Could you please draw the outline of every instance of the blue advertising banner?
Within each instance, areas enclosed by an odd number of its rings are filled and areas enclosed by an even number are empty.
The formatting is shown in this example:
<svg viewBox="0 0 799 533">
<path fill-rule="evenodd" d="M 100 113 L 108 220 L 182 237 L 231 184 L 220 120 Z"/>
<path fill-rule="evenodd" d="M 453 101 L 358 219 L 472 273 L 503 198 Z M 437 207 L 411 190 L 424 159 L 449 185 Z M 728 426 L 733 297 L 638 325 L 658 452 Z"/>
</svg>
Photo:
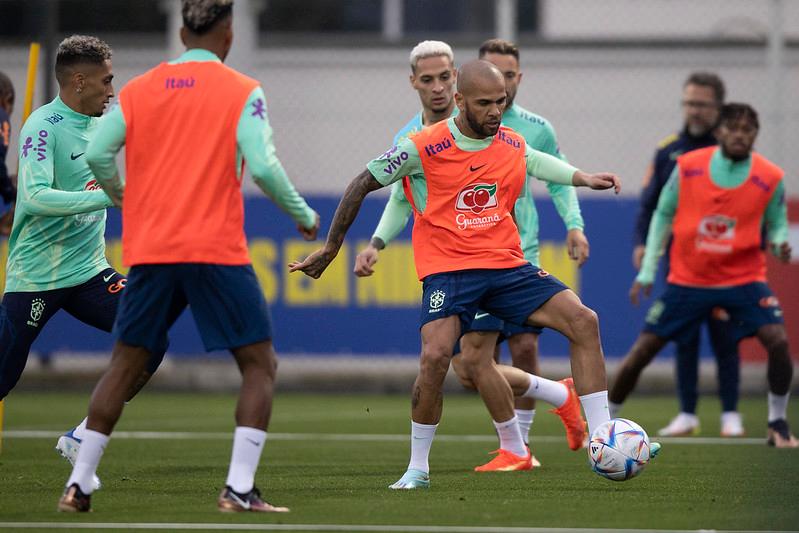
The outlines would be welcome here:
<svg viewBox="0 0 799 533">
<path fill-rule="evenodd" d="M 254 267 L 271 308 L 277 350 L 284 353 L 394 356 L 418 354 L 420 345 L 418 327 L 421 285 L 416 277 L 410 240 L 410 227 L 381 254 L 374 277 L 356 278 L 352 273 L 355 255 L 368 241 L 385 204 L 384 198 L 367 198 L 340 254 L 319 281 L 299 273 L 289 274 L 287 265 L 290 261 L 300 259 L 319 247 L 319 242 L 308 243 L 302 240 L 291 220 L 272 203 L 264 198 L 247 198 L 246 203 L 246 228 Z M 641 308 L 634 308 L 626 297 L 633 278 L 631 234 L 638 201 L 630 198 L 581 199 L 591 251 L 590 261 L 580 270 L 568 257 L 565 245 L 565 229 L 549 199 L 537 199 L 541 224 L 541 265 L 576 290 L 585 303 L 599 313 L 605 355 L 617 358 L 627 351 L 640 330 L 648 302 Z M 65 351 L 109 351 L 111 344 L 110 336 L 80 323 L 62 311 L 49 322 L 33 348 L 40 352 Z M 204 349 L 188 310 L 171 329 L 170 353 L 177 355 L 203 354 Z M 108 255 L 112 265 L 124 273 L 121 261 L 121 227 L 119 210 L 110 209 L 107 229 Z M 547 331 L 541 337 L 541 354 L 561 356 L 568 354 L 568 345 L 558 333 Z M 322 216 L 322 236 L 326 232 L 339 198 L 332 197 L 309 197 L 308 201 Z M 0 250 L 0 263 L 4 269 L 7 245 L 4 241 Z M 4 272 L 0 271 L 0 285 L 4 282 Z"/>
</svg>

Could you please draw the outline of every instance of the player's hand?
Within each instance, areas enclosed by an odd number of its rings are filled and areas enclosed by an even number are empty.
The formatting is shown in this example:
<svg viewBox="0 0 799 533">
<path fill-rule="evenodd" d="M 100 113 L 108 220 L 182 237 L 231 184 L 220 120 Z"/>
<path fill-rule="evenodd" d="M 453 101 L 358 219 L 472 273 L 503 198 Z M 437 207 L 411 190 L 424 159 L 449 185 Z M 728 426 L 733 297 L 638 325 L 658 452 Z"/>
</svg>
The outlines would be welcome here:
<svg viewBox="0 0 799 533">
<path fill-rule="evenodd" d="M 585 186 L 595 190 L 604 190 L 613 188 L 616 194 L 619 194 L 621 187 L 621 181 L 619 177 L 611 173 L 601 173 L 589 174 L 578 170 L 573 177 L 573 184 L 576 186 Z"/>
<path fill-rule="evenodd" d="M 290 272 L 301 271 L 307 275 L 315 279 L 319 278 L 327 267 L 335 257 L 336 253 L 330 250 L 326 246 L 309 255 L 304 261 L 294 261 L 288 264 Z"/>
<path fill-rule="evenodd" d="M 298 231 L 302 236 L 304 240 L 308 241 L 312 241 L 316 239 L 317 235 L 320 225 L 320 217 L 318 213 L 315 213 L 315 220 L 314 225 L 310 228 L 305 228 L 299 224 L 297 227 Z"/>
<path fill-rule="evenodd" d="M 652 284 L 643 284 L 635 280 L 629 292 L 629 296 L 631 303 L 635 306 L 639 305 L 640 299 L 640 295 L 642 291 L 645 297 L 650 297 L 652 289 Z"/>
<path fill-rule="evenodd" d="M 784 242 L 777 246 L 776 244 L 772 246 L 772 252 L 781 262 L 785 263 L 789 263 L 791 259 L 792 253 L 792 248 L 788 242 Z"/>
<path fill-rule="evenodd" d="M 371 276 L 374 272 L 373 266 L 378 260 L 379 250 L 370 244 L 356 255 L 354 271 L 355 275 L 359 277 L 364 277 Z"/>
<path fill-rule="evenodd" d="M 573 229 L 568 231 L 567 238 L 567 246 L 570 259 L 577 261 L 578 268 L 580 267 L 588 260 L 590 248 L 588 240 L 581 229 Z"/>
<path fill-rule="evenodd" d="M 0 219 L 0 236 L 9 236 L 12 228 L 15 208 L 15 204 L 12 204 L 10 208 Z"/>
<path fill-rule="evenodd" d="M 638 271 L 640 270 L 646 247 L 643 245 L 636 245 L 633 250 L 632 261 L 634 268 Z"/>
</svg>

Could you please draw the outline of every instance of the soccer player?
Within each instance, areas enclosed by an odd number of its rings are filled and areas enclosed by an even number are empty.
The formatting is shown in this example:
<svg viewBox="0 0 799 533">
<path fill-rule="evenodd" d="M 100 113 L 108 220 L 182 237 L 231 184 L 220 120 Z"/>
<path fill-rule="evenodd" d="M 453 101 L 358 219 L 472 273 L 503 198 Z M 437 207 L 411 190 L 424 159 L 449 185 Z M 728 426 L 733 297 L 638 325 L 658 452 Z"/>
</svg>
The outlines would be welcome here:
<svg viewBox="0 0 799 533">
<path fill-rule="evenodd" d="M 90 511 L 91 480 L 126 399 L 120 391 L 127 390 L 178 316 L 189 304 L 207 350 L 231 350 L 243 377 L 235 416 L 236 424 L 229 473 L 217 504 L 220 511 L 285 512 L 289 509 L 264 502 L 253 481 L 267 435 L 276 365 L 267 305 L 251 264 L 243 229 L 244 211 L 240 187 L 243 160 L 249 167 L 257 184 L 297 222 L 300 233 L 309 240 L 315 238 L 320 219 L 293 187 L 276 155 L 263 92 L 258 82 L 223 65 L 233 41 L 232 0 L 183 0 L 181 38 L 188 50 L 176 60 L 162 64 L 134 79 L 120 93 L 120 104 L 109 113 L 86 155 L 103 189 L 123 208 L 123 260 L 132 267 L 114 330 L 116 340 L 111 364 L 95 389 L 89 408 L 87 430 L 74 467 L 58 506 L 61 511 Z M 126 182 L 120 180 L 113 156 L 126 144 Z"/>
<path fill-rule="evenodd" d="M 0 235 L 9 235 L 11 226 L 10 218 L 14 214 L 9 212 L 13 206 L 16 196 L 16 189 L 7 170 L 5 161 L 11 135 L 10 117 L 13 111 L 15 96 L 14 87 L 9 77 L 4 73 L 0 71 Z"/>
<path fill-rule="evenodd" d="M 766 283 L 766 266 L 761 229 L 765 226 L 771 251 L 783 262 L 790 261 L 791 249 L 787 241 L 787 220 L 782 169 L 752 150 L 759 128 L 758 114 L 750 105 L 737 103 L 722 106 L 718 131 L 719 146 L 693 151 L 680 157 L 669 181 L 661 194 L 648 236 L 642 267 L 629 291 L 634 304 L 638 302 L 640 292 L 649 295 L 657 269 L 657 260 L 669 234 L 673 232 L 667 290 L 649 309 L 644 329 L 623 361 L 609 396 L 614 403 L 621 404 L 632 390 L 641 372 L 667 342 L 693 334 L 697 324 L 715 307 L 721 307 L 731 316 L 736 341 L 755 334 L 768 353 L 768 444 L 782 448 L 798 448 L 799 442 L 790 432 L 786 415 L 793 370 L 781 308 Z"/>
<path fill-rule="evenodd" d="M 518 231 L 513 219 L 513 208 L 529 173 L 545 180 L 597 189 L 620 189 L 619 179 L 611 173 L 587 174 L 556 158 L 529 148 L 519 134 L 499 125 L 506 101 L 505 83 L 501 72 L 488 61 L 476 60 L 465 64 L 459 71 L 455 99 L 460 113 L 455 117 L 437 123 L 406 139 L 372 162 L 350 183 L 337 209 L 325 245 L 301 262 L 291 262 L 289 268 L 317 279 L 336 256 L 366 194 L 408 176 L 420 176 L 409 184 L 415 215 L 413 243 L 417 274 L 424 284 L 421 323 L 422 352 L 419 372 L 412 395 L 411 459 L 407 472 L 390 488 L 409 489 L 429 487 L 428 455 L 442 410 L 442 385 L 456 341 L 472 321 L 478 308 L 519 325 L 526 323 L 558 330 L 570 339 L 575 382 L 591 430 L 609 419 L 604 365 L 596 314 L 582 304 L 576 295 L 547 272 L 532 266 L 523 256 Z M 501 450 L 525 449 L 514 411 L 510 386 L 493 365 L 481 366 L 481 390 L 492 390 L 492 398 L 505 397 L 491 417 L 499 423 Z M 529 450 L 517 462 L 530 461 Z"/>
<path fill-rule="evenodd" d="M 25 367 L 31 345 L 53 315 L 62 309 L 81 321 L 110 333 L 127 280 L 109 265 L 105 255 L 105 209 L 113 205 L 110 199 L 99 187 L 85 157 L 86 147 L 109 100 L 113 97 L 111 51 L 106 43 L 94 37 L 75 35 L 62 40 L 56 52 L 55 72 L 60 94 L 51 102 L 35 110 L 28 119 L 20 132 L 18 193 L 12 231 L 10 237 L 5 291 L 0 308 L 0 400 L 8 395 L 18 381 Z M 134 384 L 119 392 L 128 400 L 143 386 L 161 362 L 168 342 L 163 337 L 146 365 L 134 377 Z M 85 421 L 59 438 L 56 449 L 69 460 L 74 461 L 85 430 Z M 94 478 L 94 487 L 99 489 L 99 480 Z"/>
<path fill-rule="evenodd" d="M 585 424 L 580 415 L 578 402 L 570 378 L 560 383 L 539 377 L 537 341 L 541 328 L 506 324 L 487 313 L 479 312 L 460 342 L 462 357 L 453 358 L 453 366 L 461 382 L 468 388 L 477 388 L 477 381 L 471 375 L 480 375 L 479 364 L 496 364 L 481 354 L 487 352 L 494 353 L 500 333 L 507 338 L 514 366 L 522 371 L 501 364 L 498 369 L 509 382 L 515 394 L 515 413 L 520 425 L 525 446 L 529 443 L 529 432 L 535 416 L 535 399 L 539 398 L 554 405 L 566 428 L 569 445 L 573 449 L 581 449 L 585 436 Z M 481 45 L 478 55 L 499 67 L 505 79 L 508 102 L 502 117 L 502 123 L 522 134 L 530 147 L 562 159 L 553 127 L 547 120 L 520 107 L 514 101 L 522 75 L 519 66 L 519 50 L 512 42 L 492 38 Z M 392 193 L 370 244 L 356 258 L 355 274 L 360 276 L 371 275 L 379 253 L 406 225 L 412 210 L 399 181 L 392 184 Z M 588 258 L 588 242 L 582 231 L 583 223 L 574 187 L 547 182 L 547 187 L 568 230 L 567 242 L 570 255 L 581 264 Z M 539 265 L 538 234 L 538 215 L 532 197 L 529 180 L 514 208 L 525 256 L 533 265 Z M 420 70 L 446 53 L 451 57 L 451 49 L 423 48 L 426 42 L 417 46 L 411 53 L 412 81 L 418 69 L 418 78 L 425 79 L 426 71 Z M 433 114 L 425 94 L 419 90 L 423 111 L 399 132 L 393 141 L 395 145 L 409 132 L 415 133 L 423 128 L 422 118 Z M 489 464 L 478 467 L 482 471 L 504 469 L 508 455 L 500 453 Z M 452 92 L 455 76 L 448 76 L 441 84 L 446 87 L 453 108 Z M 521 467 L 527 469 L 541 464 L 531 455 L 531 461 Z M 439 54 L 421 58 L 420 54 Z M 526 450 L 516 450 L 524 456 Z"/>
<path fill-rule="evenodd" d="M 635 244 L 633 263 L 636 270 L 640 270 L 645 247 L 647 232 L 661 192 L 673 170 L 678 156 L 691 151 L 717 145 L 717 140 L 714 133 L 725 96 L 724 82 L 715 74 L 706 72 L 694 72 L 683 83 L 682 106 L 684 125 L 682 130 L 663 139 L 659 145 L 649 169 L 641 195 L 641 204 L 635 227 Z M 741 436 L 744 432 L 741 416 L 737 411 L 739 387 L 739 359 L 737 347 L 729 320 L 721 310 L 715 310 L 706 319 L 710 341 L 717 363 L 720 396 L 722 405 L 721 426 L 721 435 L 727 437 Z M 699 355 L 699 327 L 694 334 L 677 341 L 676 369 L 680 412 L 668 425 L 657 432 L 662 436 L 679 436 L 699 433 L 700 427 L 696 414 Z M 610 409 L 614 413 L 615 407 L 612 403 Z"/>
</svg>

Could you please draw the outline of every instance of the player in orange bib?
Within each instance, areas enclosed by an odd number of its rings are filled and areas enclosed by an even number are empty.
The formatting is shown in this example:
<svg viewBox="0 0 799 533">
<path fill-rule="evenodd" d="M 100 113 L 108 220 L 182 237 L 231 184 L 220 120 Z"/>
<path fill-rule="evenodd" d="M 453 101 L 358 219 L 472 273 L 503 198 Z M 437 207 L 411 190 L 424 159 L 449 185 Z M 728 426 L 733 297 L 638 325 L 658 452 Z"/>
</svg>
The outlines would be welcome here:
<svg viewBox="0 0 799 533">
<path fill-rule="evenodd" d="M 337 254 L 366 194 L 410 175 L 404 186 L 424 188 L 427 194 L 407 194 L 408 198 L 425 198 L 424 205 L 415 200 L 413 242 L 417 273 L 423 284 L 420 369 L 412 395 L 411 457 L 407 471 L 390 489 L 413 489 L 429 487 L 429 452 L 442 411 L 442 386 L 456 341 L 481 309 L 511 323 L 553 328 L 570 338 L 573 378 L 591 431 L 609 419 L 604 362 L 596 314 L 582 304 L 576 294 L 548 273 L 531 265 L 524 257 L 512 210 L 529 174 L 548 181 L 597 189 L 620 189 L 619 178 L 612 174 L 587 174 L 554 157 L 531 149 L 520 134 L 499 125 L 507 98 L 502 73 L 490 62 L 478 60 L 465 64 L 458 73 L 456 100 L 459 116 L 432 125 L 369 163 L 347 188 L 335 214 L 325 246 L 301 262 L 290 263 L 290 268 L 318 279 Z M 513 409 L 513 397 L 509 386 L 495 366 L 485 365 L 480 391 L 492 390 L 492 397 L 505 399 L 491 413 L 501 441 L 497 459 L 505 470 L 519 470 L 532 459 L 524 444 Z"/>
<path fill-rule="evenodd" d="M 766 284 L 766 266 L 762 232 L 765 226 L 770 250 L 783 262 L 790 261 L 791 249 L 787 241 L 788 232 L 782 169 L 752 150 L 759 128 L 758 114 L 748 104 L 727 104 L 722 108 L 718 133 L 720 145 L 690 152 L 678 158 L 677 166 L 662 193 L 649 233 L 642 267 L 631 289 L 631 300 L 636 304 L 641 290 L 649 295 L 657 267 L 657 261 L 669 233 L 673 229 L 673 243 L 670 254 L 671 269 L 666 291 L 649 310 L 644 329 L 625 358 L 610 393 L 611 409 L 615 413 L 632 390 L 641 372 L 669 340 L 683 340 L 694 334 L 703 320 L 715 307 L 724 308 L 735 328 L 736 340 L 755 335 L 768 352 L 768 445 L 797 449 L 799 442 L 790 432 L 787 421 L 787 407 L 793 370 L 780 304 Z"/>
</svg>

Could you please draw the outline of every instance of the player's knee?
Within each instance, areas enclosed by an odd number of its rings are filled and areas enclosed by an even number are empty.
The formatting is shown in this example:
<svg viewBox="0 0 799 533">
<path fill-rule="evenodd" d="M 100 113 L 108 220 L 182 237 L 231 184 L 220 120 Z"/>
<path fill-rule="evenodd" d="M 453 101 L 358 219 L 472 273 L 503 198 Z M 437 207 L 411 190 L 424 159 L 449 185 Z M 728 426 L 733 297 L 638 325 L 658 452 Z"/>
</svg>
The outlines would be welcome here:
<svg viewBox="0 0 799 533">
<path fill-rule="evenodd" d="M 569 319 L 569 323 L 573 335 L 578 339 L 594 339 L 598 337 L 599 329 L 597 314 L 591 309 L 583 305 L 579 305 L 571 315 Z"/>
<path fill-rule="evenodd" d="M 462 385 L 466 388 L 470 389 L 474 389 L 475 387 L 474 383 L 469 374 L 464 366 L 462 356 L 452 358 L 452 365 L 456 375 Z"/>
<path fill-rule="evenodd" d="M 787 336 L 783 333 L 775 333 L 767 336 L 762 340 L 764 348 L 765 348 L 768 354 L 769 358 L 789 358 L 789 346 Z"/>
<path fill-rule="evenodd" d="M 445 376 L 448 369 L 451 356 L 451 350 L 447 350 L 442 347 L 427 346 L 423 349 L 420 364 L 420 375 L 431 378 L 437 378 L 441 376 Z"/>
</svg>

